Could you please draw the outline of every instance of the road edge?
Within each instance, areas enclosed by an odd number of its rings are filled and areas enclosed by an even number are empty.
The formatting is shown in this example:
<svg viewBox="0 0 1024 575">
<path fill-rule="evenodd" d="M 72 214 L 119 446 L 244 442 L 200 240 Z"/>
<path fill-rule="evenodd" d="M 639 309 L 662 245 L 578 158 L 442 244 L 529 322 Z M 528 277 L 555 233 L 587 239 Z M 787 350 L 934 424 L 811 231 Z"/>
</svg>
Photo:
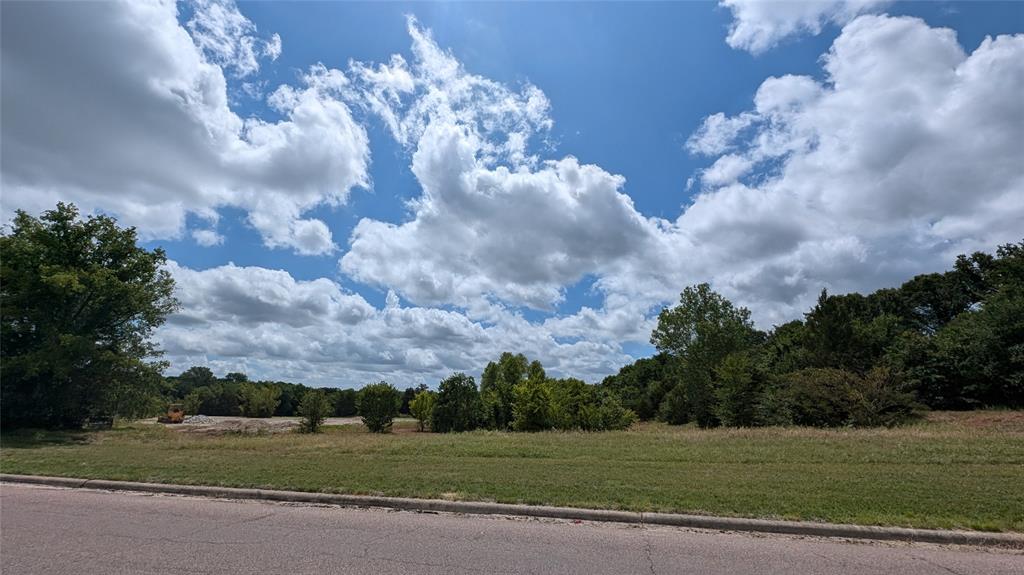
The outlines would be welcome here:
<svg viewBox="0 0 1024 575">
<path fill-rule="evenodd" d="M 1024 533 L 996 533 L 956 530 L 936 530 L 909 528 L 726 517 L 684 514 L 643 512 L 480 502 L 373 496 L 173 484 L 7 474 L 0 473 L 0 483 L 15 483 L 60 487 L 184 495 L 219 498 L 336 505 L 350 507 L 373 507 L 412 511 L 428 511 L 470 514 L 501 515 L 672 526 L 703 529 L 825 537 L 935 543 L 1024 549 Z"/>
</svg>

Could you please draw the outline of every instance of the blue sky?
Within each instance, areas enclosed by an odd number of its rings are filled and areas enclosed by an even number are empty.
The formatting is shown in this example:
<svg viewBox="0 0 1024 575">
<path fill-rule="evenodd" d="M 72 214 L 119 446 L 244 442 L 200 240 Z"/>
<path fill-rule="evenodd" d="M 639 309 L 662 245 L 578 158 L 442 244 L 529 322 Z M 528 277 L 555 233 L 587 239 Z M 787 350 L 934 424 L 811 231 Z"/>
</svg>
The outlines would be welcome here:
<svg viewBox="0 0 1024 575">
<path fill-rule="evenodd" d="M 762 6 L 743 0 L 667 3 L 240 3 L 199 0 L 175 5 L 4 6 L 4 116 L 4 187 L 4 213 L 69 200 L 137 226 L 149 246 L 167 249 L 184 308 L 158 335 L 176 371 L 196 363 L 263 376 L 349 387 L 384 377 L 401 384 L 431 383 L 452 369 L 478 373 L 487 359 L 507 349 L 540 358 L 553 372 L 595 380 L 653 349 L 646 343 L 655 314 L 687 285 L 704 281 L 750 309 L 762 328 L 799 316 L 823 286 L 833 291 L 871 290 L 945 267 L 957 253 L 1020 239 L 1015 216 L 1024 214 L 1019 149 L 1023 107 L 1010 95 L 1020 93 L 1024 2 L 838 2 Z M 371 98 L 397 86 L 369 73 L 382 65 L 405 82 L 385 107 L 373 109 Z M 91 33 L 108 39 L 77 50 L 58 49 Z M 70 71 L 97 71 L 88 87 Z M 56 119 L 39 102 L 74 113 Z M 969 127 L 978 144 L 957 136 Z"/>
</svg>

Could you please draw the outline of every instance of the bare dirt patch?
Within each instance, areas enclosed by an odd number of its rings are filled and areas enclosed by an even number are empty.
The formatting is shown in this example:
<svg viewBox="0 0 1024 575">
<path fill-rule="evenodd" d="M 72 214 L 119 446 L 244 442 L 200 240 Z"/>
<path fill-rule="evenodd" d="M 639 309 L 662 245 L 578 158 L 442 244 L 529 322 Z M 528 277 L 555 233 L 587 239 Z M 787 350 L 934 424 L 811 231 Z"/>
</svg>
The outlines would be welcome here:
<svg viewBox="0 0 1024 575">
<path fill-rule="evenodd" d="M 209 423 L 192 424 L 188 423 L 169 425 L 167 427 L 183 433 L 212 436 L 230 434 L 249 434 L 253 435 L 279 433 L 293 431 L 299 427 L 299 422 L 295 420 L 285 419 L 227 418 L 219 418 Z"/>
</svg>

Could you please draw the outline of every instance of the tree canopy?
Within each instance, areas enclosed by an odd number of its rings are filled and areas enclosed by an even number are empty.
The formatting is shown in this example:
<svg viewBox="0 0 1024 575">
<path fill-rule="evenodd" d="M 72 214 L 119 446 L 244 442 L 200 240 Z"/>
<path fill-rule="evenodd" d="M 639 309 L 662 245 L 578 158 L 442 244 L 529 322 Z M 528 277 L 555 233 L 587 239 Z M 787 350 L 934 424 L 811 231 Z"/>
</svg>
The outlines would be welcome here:
<svg viewBox="0 0 1024 575">
<path fill-rule="evenodd" d="M 156 360 L 160 353 L 149 336 L 178 305 L 173 295 L 174 281 L 164 267 L 167 258 L 161 249 L 147 250 L 138 246 L 135 228 L 120 228 L 113 218 L 103 215 L 80 218 L 76 207 L 62 203 L 37 218 L 18 210 L 9 231 L 0 236 L 0 311 L 2 335 L 0 378 L 2 389 L 2 418 L 4 426 L 76 427 L 92 416 L 133 416 L 150 410 L 164 364 Z"/>
<path fill-rule="evenodd" d="M 949 272 L 918 275 L 897 288 L 885 288 L 866 295 L 855 293 L 833 295 L 824 290 L 804 318 L 779 325 L 766 334 L 753 329 L 748 309 L 738 308 L 704 283 L 684 289 L 678 306 L 662 310 L 651 340 L 660 352 L 657 356 L 636 361 L 604 380 L 603 386 L 617 394 L 644 419 L 658 417 L 674 425 L 694 421 L 701 425 L 891 425 L 909 417 L 922 405 L 937 409 L 966 409 L 985 406 L 1024 407 L 1024 242 L 1000 246 L 994 255 L 979 252 L 958 257 Z"/>
</svg>

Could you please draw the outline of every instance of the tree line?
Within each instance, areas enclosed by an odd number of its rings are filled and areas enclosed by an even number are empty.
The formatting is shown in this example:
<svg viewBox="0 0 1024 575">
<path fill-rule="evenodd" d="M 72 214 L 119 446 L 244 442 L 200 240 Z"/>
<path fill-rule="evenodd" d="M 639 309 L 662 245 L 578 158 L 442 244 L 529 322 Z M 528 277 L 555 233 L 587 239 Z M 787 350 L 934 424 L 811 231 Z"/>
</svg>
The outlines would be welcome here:
<svg viewBox="0 0 1024 575">
<path fill-rule="evenodd" d="M 423 384 L 401 390 L 384 381 L 367 385 L 360 389 L 312 388 L 304 385 L 277 381 L 250 381 L 244 373 L 233 372 L 218 379 L 208 367 L 194 366 L 178 375 L 166 378 L 163 394 L 165 402 L 182 403 L 186 413 L 219 416 L 269 417 L 276 416 L 303 416 L 310 431 L 316 431 L 326 417 L 362 416 L 364 424 L 373 432 L 386 432 L 398 415 L 411 415 L 416 418 L 422 431 L 466 431 L 476 429 L 538 431 L 551 429 L 592 431 L 628 428 L 635 420 L 635 414 L 622 406 L 617 396 L 609 391 L 574 378 L 548 378 L 539 361 L 530 362 L 523 354 L 504 353 L 497 362 L 490 362 L 484 370 L 480 388 L 472 376 L 456 373 L 441 381 L 436 392 Z"/>
<path fill-rule="evenodd" d="M 815 306 L 799 319 L 763 332 L 753 326 L 749 309 L 737 307 L 705 284 L 685 288 L 676 307 L 663 309 L 651 338 L 659 353 L 626 366 L 600 384 L 616 393 L 643 420 L 658 419 L 674 424 L 693 422 L 704 427 L 774 425 L 854 426 L 893 425 L 913 416 L 920 409 L 969 409 L 985 407 L 1024 408 L 1024 242 L 1000 246 L 994 255 L 979 252 L 958 257 L 950 271 L 918 275 L 897 288 L 881 289 L 867 295 L 855 293 L 835 295 L 822 291 Z"/>
<path fill-rule="evenodd" d="M 994 254 L 960 255 L 947 272 L 919 275 L 899 286 L 867 294 L 832 295 L 824 291 L 804 317 L 763 332 L 754 327 L 749 309 L 738 307 L 705 284 L 685 288 L 678 305 L 662 310 L 651 338 L 658 355 L 633 362 L 595 386 L 574 378 L 549 378 L 540 363 L 509 352 L 484 367 L 480 381 L 459 372 L 441 381 L 436 392 L 422 385 L 400 391 L 384 381 L 356 390 L 320 389 L 278 381 L 251 381 L 241 372 L 218 378 L 206 367 L 194 367 L 170 378 L 151 335 L 178 307 L 163 250 L 140 248 L 135 228 L 120 228 L 109 215 L 81 217 L 75 206 L 61 203 L 37 218 L 20 210 L 0 235 L 0 419 L 2 427 L 76 428 L 91 418 L 152 416 L 166 409 L 168 402 L 183 403 L 189 413 L 261 417 L 303 415 L 314 432 L 324 417 L 362 415 L 369 428 L 387 430 L 395 414 L 415 415 L 422 428 L 441 432 L 477 429 L 532 431 L 550 429 L 602 430 L 627 428 L 635 418 L 704 426 L 812 425 L 819 426 L 895 425 L 923 409 L 1024 408 L 1024 242 L 999 246 Z"/>
</svg>

